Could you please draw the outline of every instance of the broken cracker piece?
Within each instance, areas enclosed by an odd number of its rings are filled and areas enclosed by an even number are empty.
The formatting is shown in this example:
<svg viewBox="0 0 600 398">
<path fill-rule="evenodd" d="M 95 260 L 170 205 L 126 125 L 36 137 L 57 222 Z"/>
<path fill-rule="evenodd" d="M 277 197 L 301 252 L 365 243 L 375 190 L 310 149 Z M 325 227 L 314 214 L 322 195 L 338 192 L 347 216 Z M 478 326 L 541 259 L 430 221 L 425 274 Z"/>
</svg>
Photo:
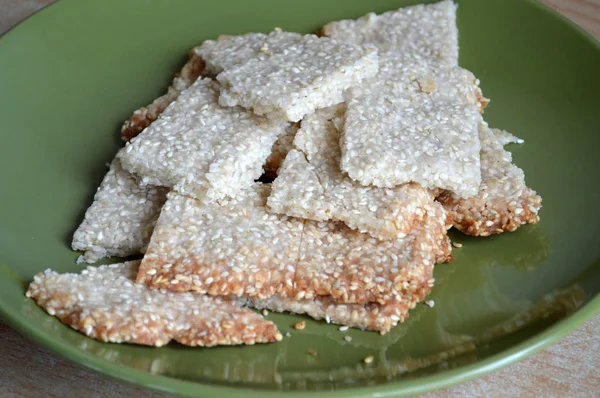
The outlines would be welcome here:
<svg viewBox="0 0 600 398">
<path fill-rule="evenodd" d="M 262 173 L 262 166 L 278 136 L 284 133 L 287 122 L 267 120 L 241 108 L 226 108 L 218 105 L 217 100 L 219 85 L 210 79 L 198 79 L 192 86 L 185 90 L 181 94 L 149 127 L 127 144 L 126 149 L 119 154 L 119 158 L 124 168 L 139 177 L 143 184 L 171 187 L 179 192 L 202 199 L 221 199 L 230 196 L 251 185 Z"/>
<path fill-rule="evenodd" d="M 467 70 L 421 61 L 407 60 L 405 56 L 396 52 L 380 53 L 380 72 L 378 76 L 347 92 L 347 111 L 344 119 L 340 143 L 342 152 L 341 167 L 351 178 L 363 184 L 389 188 L 409 182 L 415 182 L 426 188 L 444 188 L 466 197 L 474 196 L 478 192 L 481 179 L 478 127 L 481 117 L 479 113 L 480 93 L 476 78 Z M 436 88 L 424 90 L 423 86 Z"/>
<path fill-rule="evenodd" d="M 72 250 L 85 251 L 83 258 L 86 262 L 94 262 L 102 258 L 110 256 L 123 257 L 144 252 L 148 244 L 157 218 L 166 199 L 167 189 L 162 187 L 142 186 L 126 171 L 122 168 L 118 159 L 114 159 L 107 174 L 104 178 L 95 195 L 93 204 L 87 210 L 83 221 L 74 234 L 72 244 Z"/>
<path fill-rule="evenodd" d="M 346 20 L 331 22 L 323 27 L 322 32 L 325 36 L 341 41 L 364 45 L 373 45 L 382 50 L 395 50 L 411 56 L 421 57 L 428 60 L 446 63 L 454 66 L 458 66 L 458 30 L 456 24 L 456 14 L 457 6 L 452 0 L 446 0 L 431 4 L 421 4 L 402 8 L 378 15 L 371 13 L 355 20 Z"/>
<path fill-rule="evenodd" d="M 266 177 L 272 179 L 276 179 L 278 171 L 287 155 L 294 145 L 293 144 L 294 139 L 299 128 L 299 124 L 291 124 L 286 128 L 286 132 L 277 139 L 272 148 L 271 153 L 267 159 L 263 167 Z"/>
<path fill-rule="evenodd" d="M 218 75 L 217 79 L 222 85 L 219 103 L 224 106 L 241 106 L 251 109 L 258 115 L 266 115 L 273 119 L 283 118 L 292 122 L 296 122 L 317 109 L 334 105 L 343 101 L 343 92 L 359 83 L 366 78 L 374 76 L 378 70 L 378 62 L 377 51 L 373 48 L 366 48 L 356 45 L 338 42 L 328 38 L 320 38 L 314 35 L 305 35 L 298 42 L 269 46 L 271 53 L 263 54 L 225 70 Z"/>
<path fill-rule="evenodd" d="M 526 224 L 536 224 L 539 220 L 538 213 L 541 207 L 542 199 L 535 191 L 526 186 L 524 171 L 512 163 L 512 156 L 510 152 L 504 149 L 504 145 L 512 142 L 519 143 L 524 142 L 504 130 L 490 129 L 486 123 L 482 122 L 479 129 L 480 140 L 482 145 L 481 154 L 481 167 L 482 181 L 479 193 L 475 196 L 467 199 L 462 198 L 457 194 L 446 190 L 437 198 L 452 215 L 454 219 L 454 226 L 461 231 L 469 235 L 484 236 L 515 230 L 520 226 Z"/>
<path fill-rule="evenodd" d="M 249 310 L 241 307 L 235 298 L 227 297 L 214 297 L 191 293 L 177 293 L 154 289 L 134 282 L 139 260 L 126 263 L 89 267 L 79 274 L 59 274 L 50 270 L 37 274 L 25 294 L 34 299 L 40 307 L 66 324 L 86 335 L 103 342 L 130 343 L 154 346 L 162 346 L 173 340 L 188 346 L 206 346 L 262 343 L 279 341 L 282 337 L 275 325 Z"/>
<path fill-rule="evenodd" d="M 152 103 L 147 106 L 142 107 L 135 111 L 129 119 L 124 122 L 121 128 L 121 133 L 123 141 L 128 141 L 135 137 L 149 125 L 165 110 L 167 106 L 177 98 L 182 91 L 191 86 L 194 81 L 203 74 L 205 68 L 205 64 L 202 58 L 192 50 L 190 51 L 188 60 L 180 71 L 174 77 L 171 86 L 169 86 L 167 93 L 155 99 Z"/>
<path fill-rule="evenodd" d="M 332 119 L 343 113 L 343 107 L 333 108 L 322 109 L 304 119 L 294 141 L 295 148 L 289 152 L 274 183 L 267 203 L 271 210 L 291 216 L 319 221 L 334 220 L 342 221 L 350 227 L 380 239 L 391 239 L 408 234 L 425 216 L 434 199 L 433 194 L 417 184 L 406 184 L 392 188 L 380 188 L 372 186 L 363 186 L 351 179 L 341 171 L 339 165 L 341 154 L 339 143 L 340 135 Z"/>
</svg>

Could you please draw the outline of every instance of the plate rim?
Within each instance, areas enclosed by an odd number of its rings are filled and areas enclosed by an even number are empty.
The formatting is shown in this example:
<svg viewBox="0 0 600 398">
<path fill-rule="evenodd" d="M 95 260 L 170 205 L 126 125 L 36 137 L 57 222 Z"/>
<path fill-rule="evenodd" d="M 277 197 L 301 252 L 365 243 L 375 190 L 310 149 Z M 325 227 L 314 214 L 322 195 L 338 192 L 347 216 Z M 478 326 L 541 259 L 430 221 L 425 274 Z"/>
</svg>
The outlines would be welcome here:
<svg viewBox="0 0 600 398">
<path fill-rule="evenodd" d="M 188 381 L 161 375 L 157 375 L 118 364 L 86 352 L 64 342 L 59 341 L 35 327 L 21 316 L 16 309 L 0 300 L 0 318 L 30 341 L 59 356 L 93 371 L 127 383 L 160 392 L 188 396 L 220 395 L 224 397 L 237 397 L 252 398 L 284 396 L 305 396 L 309 394 L 313 397 L 366 397 L 375 394 L 382 397 L 391 396 L 405 397 L 438 390 L 473 380 L 499 370 L 524 359 L 548 347 L 576 329 L 600 312 L 600 291 L 576 311 L 559 320 L 543 331 L 522 342 L 480 361 L 416 379 L 391 382 L 369 387 L 358 387 L 344 388 L 328 391 L 287 391 L 260 389 L 250 385 L 233 387 L 224 385 Z M 527 3 L 573 29 L 583 39 L 600 51 L 600 42 L 580 26 L 564 15 L 537 0 L 519 0 Z M 0 39 L 14 34 L 49 8 L 63 2 L 57 0 L 34 12 L 0 35 Z M 12 269 L 0 262 L 0 273 L 10 279 L 15 279 L 8 271 Z"/>
</svg>

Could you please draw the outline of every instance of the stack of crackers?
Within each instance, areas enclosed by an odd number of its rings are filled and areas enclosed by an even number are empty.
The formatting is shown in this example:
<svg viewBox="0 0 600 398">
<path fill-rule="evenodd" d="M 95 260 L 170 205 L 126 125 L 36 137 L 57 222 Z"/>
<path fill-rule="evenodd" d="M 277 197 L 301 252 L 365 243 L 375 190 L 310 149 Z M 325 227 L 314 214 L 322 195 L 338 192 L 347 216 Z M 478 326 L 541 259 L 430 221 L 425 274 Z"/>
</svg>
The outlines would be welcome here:
<svg viewBox="0 0 600 398">
<path fill-rule="evenodd" d="M 142 260 L 88 268 L 80 274 L 57 274 L 49 270 L 36 276 L 27 293 L 45 310 L 86 335 L 104 341 L 162 346 L 172 340 L 194 346 L 271 342 L 283 338 L 275 325 L 251 309 L 287 311 L 346 326 L 385 333 L 407 318 L 409 311 L 425 299 L 432 289 L 434 264 L 453 260 L 447 230 L 453 226 L 468 235 L 485 236 L 514 230 L 523 224 L 537 222 L 542 199 L 525 184 L 523 171 L 514 165 L 505 144 L 523 142 L 505 131 L 489 128 L 481 113 L 487 104 L 474 74 L 458 66 L 458 35 L 455 4 L 449 0 L 326 24 L 317 35 L 305 35 L 279 30 L 209 40 L 196 47 L 164 96 L 136 111 L 121 129 L 126 146 L 119 151 L 73 239 L 72 249 L 86 252 L 80 260 L 92 263 L 104 257 L 124 257 L 143 254 Z"/>
</svg>

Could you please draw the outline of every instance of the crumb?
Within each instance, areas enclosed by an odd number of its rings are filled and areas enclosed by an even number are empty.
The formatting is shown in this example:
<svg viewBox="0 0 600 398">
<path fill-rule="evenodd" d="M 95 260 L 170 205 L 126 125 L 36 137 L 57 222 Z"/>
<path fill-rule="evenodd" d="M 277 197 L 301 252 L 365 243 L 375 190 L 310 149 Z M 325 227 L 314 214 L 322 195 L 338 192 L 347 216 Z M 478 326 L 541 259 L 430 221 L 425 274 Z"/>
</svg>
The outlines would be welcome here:
<svg viewBox="0 0 600 398">
<path fill-rule="evenodd" d="M 291 336 L 290 332 L 286 332 L 285 335 L 287 337 L 291 337 Z"/>
<path fill-rule="evenodd" d="M 347 335 L 345 337 L 344 335 L 344 339 L 346 342 L 350 342 L 352 341 L 352 337 Z"/>
<path fill-rule="evenodd" d="M 262 310 L 262 315 L 265 316 L 266 316 L 270 313 L 265 309 Z"/>
<path fill-rule="evenodd" d="M 310 350 L 308 351 L 309 355 L 310 355 L 314 357 L 315 356 L 317 356 L 317 352 L 314 350 Z"/>
<path fill-rule="evenodd" d="M 365 357 L 363 361 L 365 364 L 369 364 L 373 362 L 374 358 L 374 356 L 372 355 Z"/>
<path fill-rule="evenodd" d="M 297 330 L 303 330 L 305 328 L 306 324 L 306 322 L 304 321 L 302 321 L 295 324 L 294 327 Z"/>
</svg>

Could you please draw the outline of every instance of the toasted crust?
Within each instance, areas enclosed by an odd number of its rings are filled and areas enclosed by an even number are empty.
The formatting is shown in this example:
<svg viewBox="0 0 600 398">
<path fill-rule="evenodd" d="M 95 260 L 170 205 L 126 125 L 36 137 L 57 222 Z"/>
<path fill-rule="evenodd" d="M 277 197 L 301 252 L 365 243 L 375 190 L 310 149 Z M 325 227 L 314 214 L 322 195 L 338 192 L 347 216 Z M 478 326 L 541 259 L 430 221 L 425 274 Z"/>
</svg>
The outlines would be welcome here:
<svg viewBox="0 0 600 398">
<path fill-rule="evenodd" d="M 188 60 L 180 71 L 175 74 L 173 81 L 166 94 L 157 98 L 150 104 L 135 111 L 129 119 L 124 122 L 121 128 L 121 136 L 123 141 L 128 141 L 135 137 L 154 121 L 165 110 L 167 106 L 177 98 L 182 91 L 190 86 L 196 79 L 202 75 L 205 69 L 205 63 L 201 57 L 193 51 L 190 51 Z"/>
<path fill-rule="evenodd" d="M 162 346 L 173 340 L 189 346 L 205 346 L 247 344 L 279 341 L 282 337 L 275 325 L 249 310 L 241 307 L 236 299 L 225 297 L 214 297 L 191 293 L 176 293 L 150 288 L 142 284 L 134 283 L 139 261 L 118 264 L 89 267 L 80 274 L 61 274 L 48 270 L 35 276 L 25 295 L 34 299 L 40 307 L 66 324 L 88 336 L 104 342 L 131 343 L 154 346 Z"/>
<path fill-rule="evenodd" d="M 524 172 L 512 163 L 512 155 L 502 147 L 509 142 L 523 142 L 508 133 L 499 130 L 491 129 L 483 122 L 480 128 L 480 137 L 482 145 L 481 155 L 482 181 L 479 194 L 466 200 L 453 192 L 445 191 L 437 199 L 454 217 L 454 226 L 461 231 L 469 235 L 486 236 L 513 231 L 525 224 L 536 224 L 539 220 L 538 213 L 541 207 L 542 198 L 533 190 L 526 186 Z"/>
<path fill-rule="evenodd" d="M 371 235 L 379 239 L 391 239 L 408 234 L 415 226 L 423 221 L 427 208 L 433 201 L 434 197 L 429 191 L 416 184 L 406 184 L 389 189 L 370 186 L 366 187 L 354 181 L 342 172 L 339 165 L 341 154 L 339 143 L 340 135 L 333 119 L 339 114 L 343 114 L 343 107 L 322 109 L 304 119 L 294 141 L 295 148 L 289 152 L 273 185 L 272 192 L 267 202 L 271 210 L 291 216 L 319 221 L 334 220 L 342 221 L 351 228 Z"/>
</svg>

